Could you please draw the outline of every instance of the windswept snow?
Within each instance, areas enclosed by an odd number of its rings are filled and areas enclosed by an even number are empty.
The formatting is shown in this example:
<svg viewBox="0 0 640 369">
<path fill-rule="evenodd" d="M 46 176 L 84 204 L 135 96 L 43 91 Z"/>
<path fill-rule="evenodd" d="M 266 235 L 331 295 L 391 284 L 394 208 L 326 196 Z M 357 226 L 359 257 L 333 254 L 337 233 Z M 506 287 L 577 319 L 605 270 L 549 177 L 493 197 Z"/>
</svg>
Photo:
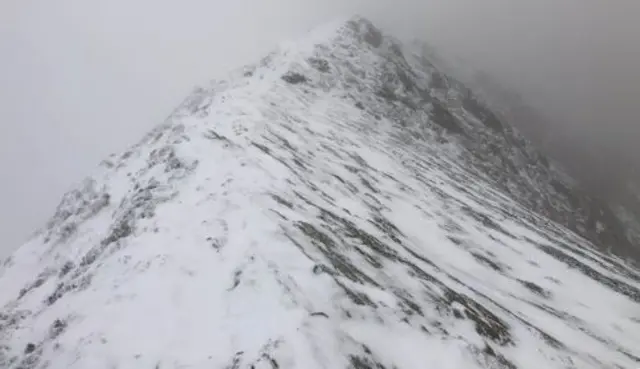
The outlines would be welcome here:
<svg viewBox="0 0 640 369">
<path fill-rule="evenodd" d="M 589 241 L 511 199 L 520 179 L 499 183 L 479 164 L 469 160 L 460 141 L 480 130 L 510 131 L 464 109 L 448 107 L 434 96 L 443 91 L 430 87 L 437 70 L 420 67 L 415 55 L 404 58 L 399 43 L 381 34 L 366 21 L 356 18 L 321 28 L 303 40 L 286 44 L 256 65 L 243 68 L 226 80 L 196 90 L 166 122 L 125 153 L 106 160 L 91 178 L 65 196 L 53 218 L 41 232 L 6 261 L 0 271 L 0 368 L 308 368 L 509 368 L 636 368 L 640 363 L 640 271 L 616 257 L 600 253 Z"/>
</svg>

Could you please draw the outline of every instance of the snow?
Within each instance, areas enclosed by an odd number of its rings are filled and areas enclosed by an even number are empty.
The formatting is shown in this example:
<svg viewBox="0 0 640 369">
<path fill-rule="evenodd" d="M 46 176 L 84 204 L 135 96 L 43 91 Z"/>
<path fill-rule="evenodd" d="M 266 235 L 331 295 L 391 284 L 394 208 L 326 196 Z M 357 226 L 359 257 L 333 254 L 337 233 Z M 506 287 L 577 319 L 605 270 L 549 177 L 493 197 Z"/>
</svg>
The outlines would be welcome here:
<svg viewBox="0 0 640 369">
<path fill-rule="evenodd" d="M 50 226 L 18 250 L 0 273 L 0 366 L 10 368 L 366 368 L 636 368 L 640 354 L 640 272 L 599 254 L 588 241 L 555 224 L 530 220 L 539 218 L 501 192 L 495 184 L 460 164 L 457 143 L 435 144 L 431 130 L 422 130 L 422 140 L 398 126 L 399 104 L 388 108 L 374 93 L 390 40 L 378 49 L 361 40 L 360 34 L 341 21 L 316 30 L 301 41 L 286 43 L 259 65 L 245 67 L 225 81 L 213 82 L 197 91 L 162 125 L 124 155 L 110 159 L 113 165 L 96 171 L 90 199 L 109 193 L 109 202 L 94 213 L 80 203 L 70 217 L 55 217 Z M 293 70 L 306 76 L 308 82 L 292 85 L 280 77 Z M 309 57 L 325 58 L 331 69 L 323 72 L 309 64 Z M 62 240 L 44 238 L 69 225 L 76 230 Z M 369 26 L 363 19 L 354 20 L 364 30 Z M 29 342 L 35 345 L 33 352 L 24 353 Z"/>
</svg>

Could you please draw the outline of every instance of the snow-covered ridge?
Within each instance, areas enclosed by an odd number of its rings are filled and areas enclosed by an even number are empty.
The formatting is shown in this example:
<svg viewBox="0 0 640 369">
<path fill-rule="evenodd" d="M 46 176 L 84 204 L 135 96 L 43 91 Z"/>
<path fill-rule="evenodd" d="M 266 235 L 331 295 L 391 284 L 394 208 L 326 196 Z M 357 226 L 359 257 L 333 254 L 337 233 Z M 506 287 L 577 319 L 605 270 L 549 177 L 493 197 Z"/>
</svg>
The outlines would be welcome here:
<svg viewBox="0 0 640 369">
<path fill-rule="evenodd" d="M 255 65 L 242 68 L 228 79 L 199 88 L 166 121 L 128 151 L 105 160 L 97 172 L 64 198 L 48 225 L 0 267 L 0 368 L 438 368 L 635 368 L 640 360 L 640 271 L 613 256 L 602 254 L 588 241 L 511 198 L 542 182 L 546 172 L 532 162 L 515 162 L 532 155 L 528 146 L 485 147 L 517 137 L 510 127 L 495 121 L 456 82 L 363 19 L 355 18 L 315 30 L 305 39 L 284 45 Z M 503 174 L 498 168 L 513 165 L 518 175 Z M 490 166 L 487 154 L 498 149 Z"/>
</svg>

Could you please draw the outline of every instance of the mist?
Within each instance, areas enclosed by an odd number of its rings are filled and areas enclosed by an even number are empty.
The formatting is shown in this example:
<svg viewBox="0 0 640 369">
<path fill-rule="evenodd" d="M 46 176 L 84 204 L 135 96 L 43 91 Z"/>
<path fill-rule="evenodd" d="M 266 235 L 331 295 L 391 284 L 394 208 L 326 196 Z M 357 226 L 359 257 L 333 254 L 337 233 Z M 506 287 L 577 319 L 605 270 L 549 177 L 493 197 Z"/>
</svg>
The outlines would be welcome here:
<svg viewBox="0 0 640 369">
<path fill-rule="evenodd" d="M 526 102 L 548 117 L 554 147 L 568 146 L 579 157 L 585 151 L 601 155 L 599 167 L 607 167 L 605 158 L 619 158 L 618 171 L 634 164 L 640 150 L 634 141 L 640 137 L 636 106 L 640 101 L 640 43 L 635 18 L 640 12 L 640 3 L 630 1 L 552 0 L 517 2 L 502 0 L 428 0 L 422 1 L 308 0 L 238 1 L 170 0 L 107 1 L 87 0 L 11 0 L 0 3 L 0 162 L 4 174 L 0 183 L 0 257 L 16 247 L 50 216 L 63 193 L 90 172 L 106 155 L 123 150 L 165 117 L 195 85 L 220 76 L 237 66 L 255 61 L 281 41 L 294 38 L 313 27 L 338 16 L 360 13 L 384 28 L 405 37 L 423 38 L 445 52 L 462 58 L 478 69 L 487 72 L 504 86 L 522 95 Z"/>
</svg>

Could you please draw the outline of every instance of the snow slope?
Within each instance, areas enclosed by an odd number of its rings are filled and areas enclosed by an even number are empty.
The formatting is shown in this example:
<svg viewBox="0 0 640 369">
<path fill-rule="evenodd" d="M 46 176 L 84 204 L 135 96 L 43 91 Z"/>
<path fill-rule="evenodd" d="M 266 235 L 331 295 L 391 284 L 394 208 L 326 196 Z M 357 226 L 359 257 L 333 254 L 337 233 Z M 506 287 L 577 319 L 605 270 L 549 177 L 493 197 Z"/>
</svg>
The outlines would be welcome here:
<svg viewBox="0 0 640 369">
<path fill-rule="evenodd" d="M 511 199 L 525 181 L 536 187 L 540 170 L 514 169 L 521 174 L 508 178 L 486 170 L 508 164 L 469 158 L 467 145 L 479 137 L 489 137 L 486 119 L 457 105 L 452 90 L 433 87 L 435 71 L 358 17 L 318 28 L 299 41 L 287 43 L 256 65 L 245 67 L 227 79 L 199 88 L 160 126 L 124 154 L 112 156 L 75 190 L 66 194 L 51 220 L 31 241 L 24 245 L 0 268 L 0 367 L 5 368 L 439 368 L 634 368 L 640 365 L 640 271 L 614 256 L 602 254 L 586 239 Z"/>
</svg>

